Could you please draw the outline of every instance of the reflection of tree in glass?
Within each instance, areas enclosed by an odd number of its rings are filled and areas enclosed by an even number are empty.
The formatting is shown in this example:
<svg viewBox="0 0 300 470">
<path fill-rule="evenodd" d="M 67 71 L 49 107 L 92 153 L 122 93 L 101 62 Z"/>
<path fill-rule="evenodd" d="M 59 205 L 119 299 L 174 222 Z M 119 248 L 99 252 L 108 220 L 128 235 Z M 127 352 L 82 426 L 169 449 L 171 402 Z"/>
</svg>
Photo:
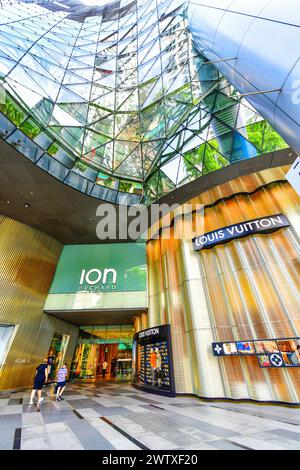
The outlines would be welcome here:
<svg viewBox="0 0 300 470">
<path fill-rule="evenodd" d="M 219 169 L 228 165 L 228 161 L 222 156 L 218 150 L 219 149 L 219 145 L 216 139 L 215 139 L 205 143 L 204 143 L 197 148 L 185 154 L 184 155 L 185 167 L 189 176 L 194 178 L 199 176 Z"/>
<path fill-rule="evenodd" d="M 0 103 L 0 111 L 5 115 L 17 126 L 19 126 L 25 117 L 23 112 L 14 103 L 7 95 L 6 98 L 5 103 Z"/>
<path fill-rule="evenodd" d="M 247 130 L 248 140 L 258 148 L 261 152 L 265 153 L 287 148 L 288 146 L 282 137 L 265 121 L 261 121 L 256 123 L 251 124 L 246 127 Z"/>
<path fill-rule="evenodd" d="M 21 124 L 20 129 L 21 130 L 29 137 L 32 139 L 34 139 L 41 131 L 41 127 L 38 126 L 33 120 L 29 119 L 26 120 L 26 121 Z"/>
</svg>

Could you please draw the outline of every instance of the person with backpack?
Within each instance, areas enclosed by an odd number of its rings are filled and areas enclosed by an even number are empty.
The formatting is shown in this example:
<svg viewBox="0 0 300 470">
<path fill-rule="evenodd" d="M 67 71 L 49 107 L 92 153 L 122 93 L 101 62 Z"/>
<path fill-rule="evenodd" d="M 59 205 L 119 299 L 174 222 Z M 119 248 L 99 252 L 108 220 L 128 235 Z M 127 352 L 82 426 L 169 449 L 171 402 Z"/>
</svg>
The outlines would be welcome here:
<svg viewBox="0 0 300 470">
<path fill-rule="evenodd" d="M 33 404 L 33 400 L 35 396 L 36 390 L 38 393 L 38 403 L 41 403 L 43 399 L 41 396 L 41 392 L 44 384 L 48 379 L 48 358 L 44 359 L 43 363 L 39 365 L 36 369 L 35 373 L 33 389 L 31 393 L 30 400 L 29 404 L 32 405 Z"/>
<path fill-rule="evenodd" d="M 63 400 L 62 395 L 65 389 L 66 385 L 66 377 L 68 372 L 67 369 L 67 365 L 65 362 L 62 367 L 58 370 L 57 375 L 56 395 L 56 397 L 55 401 L 59 401 Z"/>
</svg>

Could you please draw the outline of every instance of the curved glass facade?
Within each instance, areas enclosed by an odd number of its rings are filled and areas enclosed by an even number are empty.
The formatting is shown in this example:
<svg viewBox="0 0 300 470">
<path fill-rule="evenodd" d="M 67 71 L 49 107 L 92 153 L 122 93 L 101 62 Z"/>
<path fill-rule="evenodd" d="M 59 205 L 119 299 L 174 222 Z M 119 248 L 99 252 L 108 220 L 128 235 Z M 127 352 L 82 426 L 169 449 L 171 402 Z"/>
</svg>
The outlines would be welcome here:
<svg viewBox="0 0 300 470">
<path fill-rule="evenodd" d="M 209 60 L 216 61 L 216 66 L 241 93 L 248 95 L 248 99 L 258 112 L 262 114 L 286 140 L 296 152 L 300 150 L 299 139 L 300 122 L 299 99 L 299 86 L 300 56 L 298 48 L 291 47 L 299 42 L 300 8 L 298 0 L 287 0 L 283 3 L 278 0 L 264 0 L 247 2 L 239 0 L 190 0 L 187 13 L 189 28 L 192 33 L 197 50 L 204 53 Z"/>
<path fill-rule="evenodd" d="M 119 204 L 151 203 L 171 191 L 203 175 L 241 160 L 287 147 L 286 143 L 258 113 L 232 87 L 216 68 L 194 49 L 185 14 L 185 2 L 181 0 L 156 0 L 150 3 L 146 0 L 122 0 L 89 6 L 84 2 L 65 0 L 58 2 L 1 2 L 0 63 L 0 136 L 41 168 L 65 183 L 91 196 Z"/>
</svg>

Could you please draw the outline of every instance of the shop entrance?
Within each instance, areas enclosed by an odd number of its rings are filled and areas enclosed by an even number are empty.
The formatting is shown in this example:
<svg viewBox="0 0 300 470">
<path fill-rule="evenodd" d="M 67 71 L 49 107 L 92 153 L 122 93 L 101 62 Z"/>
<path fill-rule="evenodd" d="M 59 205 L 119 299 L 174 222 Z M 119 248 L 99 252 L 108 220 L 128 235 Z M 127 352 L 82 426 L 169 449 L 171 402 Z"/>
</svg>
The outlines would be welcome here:
<svg viewBox="0 0 300 470">
<path fill-rule="evenodd" d="M 84 326 L 80 327 L 79 338 L 72 363 L 70 378 L 93 379 L 101 378 L 106 379 L 130 379 L 132 370 L 132 346 L 134 330 L 132 323 L 127 325 Z"/>
</svg>

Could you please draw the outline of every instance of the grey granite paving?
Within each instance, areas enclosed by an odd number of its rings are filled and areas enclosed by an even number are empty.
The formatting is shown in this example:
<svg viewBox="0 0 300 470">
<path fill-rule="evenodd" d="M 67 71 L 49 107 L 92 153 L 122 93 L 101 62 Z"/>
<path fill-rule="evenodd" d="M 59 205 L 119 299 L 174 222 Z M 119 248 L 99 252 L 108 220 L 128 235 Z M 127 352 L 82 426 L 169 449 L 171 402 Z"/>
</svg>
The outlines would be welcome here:
<svg viewBox="0 0 300 470">
<path fill-rule="evenodd" d="M 227 440 L 219 440 L 211 443 L 209 444 L 213 447 L 219 450 L 251 450 L 248 447 L 231 442 Z"/>
<path fill-rule="evenodd" d="M 15 434 L 15 430 L 21 427 L 22 423 L 22 414 L 13 414 L 11 415 L 4 415 L 0 417 L 0 449 L 9 450 L 13 449 L 14 440 Z"/>
<path fill-rule="evenodd" d="M 110 450 L 114 449 L 111 443 L 85 420 L 82 422 L 78 420 L 70 422 L 69 426 L 77 438 L 86 450 Z"/>
<path fill-rule="evenodd" d="M 207 450 L 253 450 L 257 449 L 276 450 L 300 450 L 300 409 L 280 406 L 268 406 L 243 403 L 206 402 L 190 397 L 168 398 L 137 390 L 125 382 L 100 381 L 73 382 L 68 385 L 62 402 L 56 402 L 52 387 L 45 387 L 43 391 L 44 401 L 39 405 L 29 405 L 29 391 L 0 395 L 0 449 L 6 450 L 13 449 L 31 450 L 56 449 L 92 450 L 131 449 L 137 450 L 142 448 L 168 450 Z"/>
</svg>

